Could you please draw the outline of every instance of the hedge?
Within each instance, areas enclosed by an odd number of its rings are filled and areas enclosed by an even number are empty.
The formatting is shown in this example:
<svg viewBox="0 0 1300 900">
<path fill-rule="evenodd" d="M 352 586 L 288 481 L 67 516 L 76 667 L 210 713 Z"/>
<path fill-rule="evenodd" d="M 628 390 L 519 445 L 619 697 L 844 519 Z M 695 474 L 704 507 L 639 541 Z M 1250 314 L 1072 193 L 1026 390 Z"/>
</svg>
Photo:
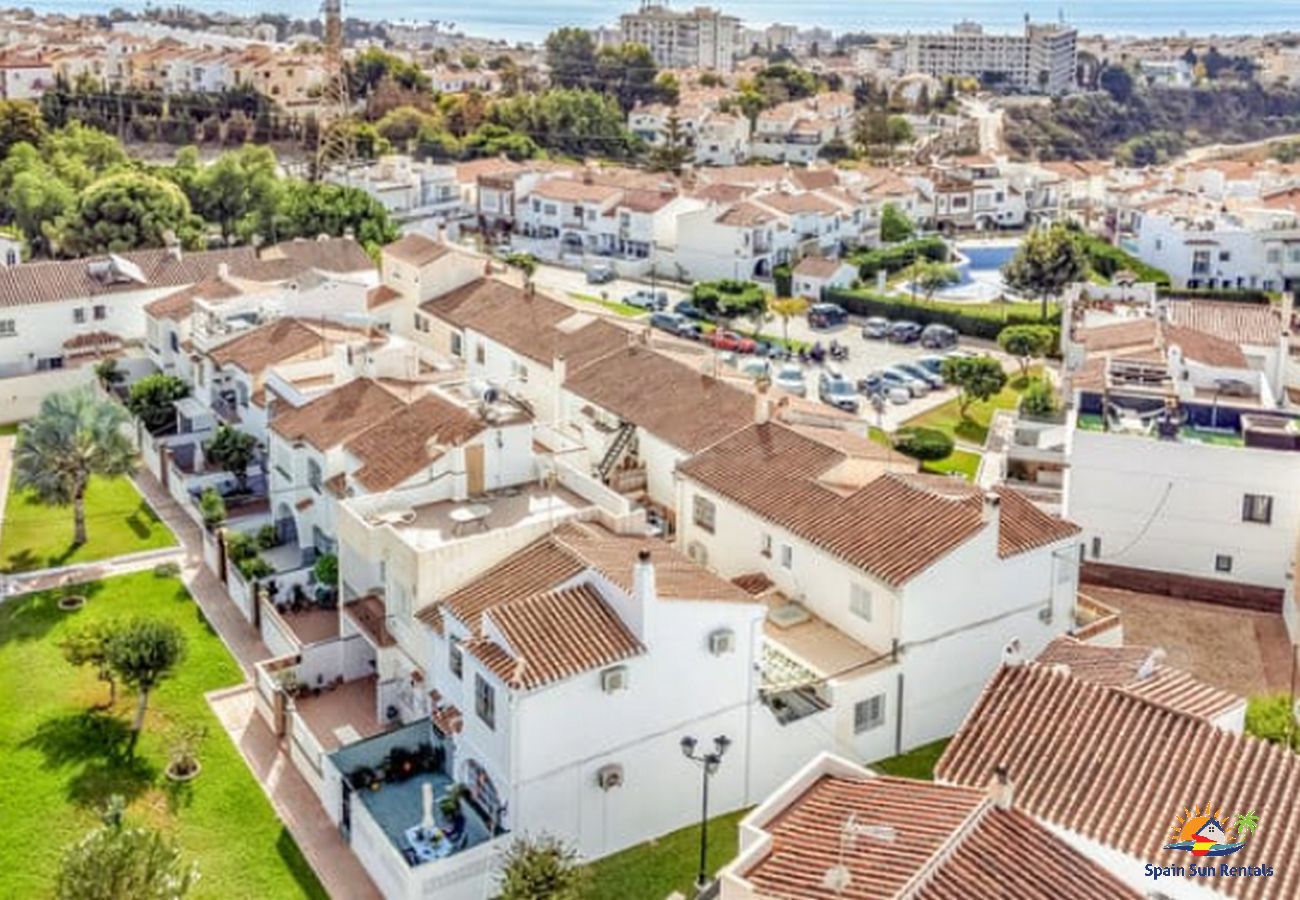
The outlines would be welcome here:
<svg viewBox="0 0 1300 900">
<path fill-rule="evenodd" d="M 792 287 L 793 283 L 793 270 L 789 263 L 783 263 L 773 267 L 773 278 L 776 297 L 789 297 L 793 295 Z"/>
<path fill-rule="evenodd" d="M 937 429 L 917 426 L 899 428 L 894 437 L 894 448 L 905 455 L 921 461 L 937 461 L 945 459 L 952 455 L 955 445 L 954 439 L 944 432 Z"/>
<path fill-rule="evenodd" d="M 1109 280 L 1120 271 L 1127 270 L 1133 273 L 1139 282 L 1154 283 L 1160 287 L 1168 287 L 1171 283 L 1170 277 L 1166 272 L 1148 264 L 1120 248 L 1098 237 L 1080 232 L 1075 232 L 1075 239 L 1088 258 L 1089 264 L 1093 271 Z"/>
<path fill-rule="evenodd" d="M 874 279 L 877 273 L 882 270 L 891 274 L 905 269 L 919 258 L 923 258 L 937 262 L 946 262 L 949 257 L 949 247 L 944 239 L 936 237 L 928 237 L 854 254 L 849 261 L 858 266 L 860 278 L 864 280 Z"/>
<path fill-rule="evenodd" d="M 1162 287 L 1159 292 L 1162 297 L 1177 300 L 1207 300 L 1229 302 L 1238 302 L 1252 304 L 1269 304 L 1273 299 L 1269 292 L 1257 289 L 1212 289 L 1168 288 Z"/>
<path fill-rule="evenodd" d="M 914 302 L 907 298 L 886 296 L 859 289 L 831 289 L 826 292 L 826 300 L 840 305 L 852 314 L 863 316 L 881 316 L 892 320 L 905 319 L 923 324 L 938 323 L 950 326 L 962 334 L 994 341 L 1003 328 L 1010 325 L 1045 325 L 1059 334 L 1060 312 L 1055 306 L 1049 306 L 1049 318 L 1045 321 L 1039 318 L 1038 304 L 1007 304 L 1006 308 L 983 305 L 946 304 L 941 302 Z"/>
</svg>

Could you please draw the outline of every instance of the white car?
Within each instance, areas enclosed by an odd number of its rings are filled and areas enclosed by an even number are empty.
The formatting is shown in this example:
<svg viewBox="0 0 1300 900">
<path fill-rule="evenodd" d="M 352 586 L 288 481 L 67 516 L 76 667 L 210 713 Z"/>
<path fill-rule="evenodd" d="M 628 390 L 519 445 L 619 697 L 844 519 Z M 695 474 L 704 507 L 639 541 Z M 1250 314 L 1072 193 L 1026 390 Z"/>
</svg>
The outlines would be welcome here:
<svg viewBox="0 0 1300 900">
<path fill-rule="evenodd" d="M 777 371 L 773 380 L 775 386 L 787 392 L 800 397 L 807 396 L 807 385 L 803 369 L 796 364 L 783 364 Z"/>
</svg>

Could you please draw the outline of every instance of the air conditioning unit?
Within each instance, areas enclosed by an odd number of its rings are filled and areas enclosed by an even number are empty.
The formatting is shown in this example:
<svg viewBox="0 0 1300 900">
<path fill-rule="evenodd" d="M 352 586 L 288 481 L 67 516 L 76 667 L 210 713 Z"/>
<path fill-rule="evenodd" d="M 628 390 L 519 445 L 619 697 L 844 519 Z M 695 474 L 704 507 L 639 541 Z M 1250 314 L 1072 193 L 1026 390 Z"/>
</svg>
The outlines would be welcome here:
<svg viewBox="0 0 1300 900">
<path fill-rule="evenodd" d="M 628 674 L 625 666 L 617 666 L 602 671 L 600 677 L 602 691 L 606 693 L 614 693 L 626 689 L 628 685 Z"/>
<path fill-rule="evenodd" d="M 622 786 L 624 776 L 623 767 L 619 764 L 608 764 L 597 770 L 596 779 L 599 788 L 606 791 Z"/>
<path fill-rule="evenodd" d="M 1038 616 L 1041 622 L 1045 624 L 1051 624 L 1053 620 L 1053 608 L 1049 605 L 1039 610 Z"/>
<path fill-rule="evenodd" d="M 710 653 L 715 656 L 719 656 L 733 652 L 735 644 L 734 632 L 729 629 L 720 629 L 711 633 L 708 638 L 708 648 Z"/>
<path fill-rule="evenodd" d="M 708 561 L 708 553 L 707 549 L 703 543 L 699 541 L 692 541 L 688 544 L 687 551 L 688 558 L 693 562 L 702 566 L 706 566 Z"/>
</svg>

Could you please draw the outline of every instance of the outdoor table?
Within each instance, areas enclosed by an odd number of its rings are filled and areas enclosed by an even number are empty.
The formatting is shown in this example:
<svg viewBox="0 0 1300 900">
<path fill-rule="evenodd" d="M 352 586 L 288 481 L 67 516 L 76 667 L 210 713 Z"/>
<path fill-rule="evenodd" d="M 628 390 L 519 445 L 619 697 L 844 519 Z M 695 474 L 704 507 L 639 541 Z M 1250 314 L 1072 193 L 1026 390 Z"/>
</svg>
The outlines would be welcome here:
<svg viewBox="0 0 1300 900">
<path fill-rule="evenodd" d="M 487 519 L 491 512 L 491 508 L 485 504 L 474 504 L 467 506 L 457 507 L 449 512 L 449 517 L 453 524 L 452 530 L 453 534 L 460 534 L 466 528 L 473 525 L 484 531 L 488 530 Z"/>
</svg>

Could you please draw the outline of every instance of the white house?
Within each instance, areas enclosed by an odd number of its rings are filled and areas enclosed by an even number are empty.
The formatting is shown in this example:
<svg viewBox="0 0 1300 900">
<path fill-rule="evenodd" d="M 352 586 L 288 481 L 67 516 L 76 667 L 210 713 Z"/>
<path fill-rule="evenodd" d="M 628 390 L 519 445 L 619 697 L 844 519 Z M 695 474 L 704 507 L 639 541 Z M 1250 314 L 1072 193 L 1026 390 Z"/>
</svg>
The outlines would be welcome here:
<svg viewBox="0 0 1300 900">
<path fill-rule="evenodd" d="M 695 280 L 770 278 L 773 268 L 791 258 L 795 239 L 787 223 L 779 213 L 746 200 L 739 200 L 722 206 L 714 205 L 684 213 L 677 220 L 677 241 L 673 260 L 688 279 Z"/>
<path fill-rule="evenodd" d="M 784 651 L 786 675 L 775 675 L 769 696 L 787 707 L 791 727 L 807 717 L 822 723 L 816 749 L 835 749 L 868 760 L 888 756 L 951 733 L 1010 644 L 1034 653 L 1072 626 L 1078 577 L 1078 527 L 1042 513 L 1020 495 L 1005 489 L 985 494 L 963 481 L 915 475 L 914 463 L 879 447 L 864 436 L 770 423 L 757 424 L 720 441 L 679 467 L 678 543 L 690 556 L 723 575 L 775 588 L 767 634 L 779 639 L 787 628 L 815 619 L 840 638 L 820 644 L 802 641 Z"/>
<path fill-rule="evenodd" d="M 792 294 L 815 302 L 821 300 L 826 290 L 832 288 L 850 288 L 857 278 L 858 272 L 856 267 L 844 260 L 815 256 L 808 256 L 799 261 L 792 271 Z"/>
</svg>

